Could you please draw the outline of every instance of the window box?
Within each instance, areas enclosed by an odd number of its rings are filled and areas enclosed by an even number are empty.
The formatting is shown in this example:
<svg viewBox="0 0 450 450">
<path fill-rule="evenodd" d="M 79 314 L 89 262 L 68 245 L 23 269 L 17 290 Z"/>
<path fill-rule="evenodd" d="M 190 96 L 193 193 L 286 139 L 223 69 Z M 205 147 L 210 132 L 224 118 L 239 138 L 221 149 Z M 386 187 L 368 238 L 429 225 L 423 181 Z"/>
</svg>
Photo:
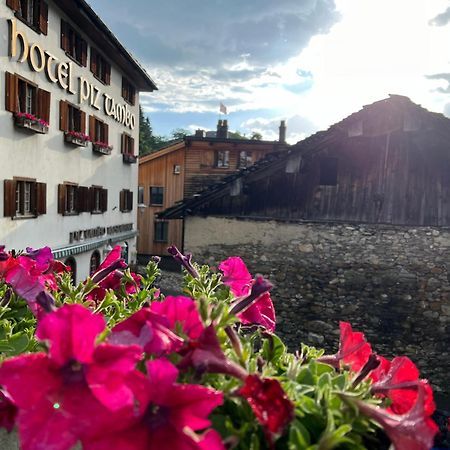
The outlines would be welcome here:
<svg viewBox="0 0 450 450">
<path fill-rule="evenodd" d="M 36 133 L 43 134 L 47 134 L 49 129 L 49 125 L 45 120 L 39 119 L 33 115 L 28 113 L 17 113 L 14 115 L 15 125 L 20 128 L 28 129 Z"/>
<path fill-rule="evenodd" d="M 130 154 L 123 154 L 123 162 L 129 164 L 133 164 L 137 162 L 137 156 Z"/>
<path fill-rule="evenodd" d="M 110 155 L 112 151 L 113 147 L 103 142 L 93 142 L 93 151 L 100 154 L 105 155 Z"/>
<path fill-rule="evenodd" d="M 87 146 L 90 141 L 90 137 L 87 135 L 83 133 L 74 131 L 64 132 L 64 140 L 65 142 L 75 146 L 82 147 L 87 147 Z"/>
</svg>

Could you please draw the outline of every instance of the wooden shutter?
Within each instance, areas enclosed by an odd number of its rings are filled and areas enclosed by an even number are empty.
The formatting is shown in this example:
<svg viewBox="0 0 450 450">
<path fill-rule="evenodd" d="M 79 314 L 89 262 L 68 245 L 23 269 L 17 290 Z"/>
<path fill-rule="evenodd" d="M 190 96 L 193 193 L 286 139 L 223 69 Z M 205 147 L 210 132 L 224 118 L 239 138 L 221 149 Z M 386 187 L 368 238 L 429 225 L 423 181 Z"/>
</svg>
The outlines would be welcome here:
<svg viewBox="0 0 450 450">
<path fill-rule="evenodd" d="M 65 205 L 66 207 L 66 185 L 62 184 L 58 185 L 58 213 L 64 215 L 65 215 L 66 210 Z"/>
<path fill-rule="evenodd" d="M 105 65 L 105 77 L 104 81 L 106 85 L 110 85 L 111 81 L 111 65 L 105 61 L 104 63 Z"/>
<path fill-rule="evenodd" d="M 4 217 L 14 217 L 16 212 L 15 198 L 16 188 L 16 180 L 4 180 Z"/>
<path fill-rule="evenodd" d="M 126 153 L 126 135 L 123 133 L 122 132 L 121 139 L 121 153 L 124 154 Z"/>
<path fill-rule="evenodd" d="M 122 77 L 122 96 L 125 100 L 127 98 L 126 91 L 126 81 L 124 77 Z"/>
<path fill-rule="evenodd" d="M 84 111 L 80 111 L 80 115 L 81 129 L 80 128 L 81 133 L 86 134 L 86 113 Z"/>
<path fill-rule="evenodd" d="M 92 73 L 97 74 L 97 54 L 96 50 L 92 47 L 91 46 L 90 59 L 90 69 Z"/>
<path fill-rule="evenodd" d="M 37 183 L 35 182 L 31 182 L 30 195 L 30 209 L 34 216 L 38 216 L 37 209 L 38 211 L 37 204 Z"/>
<path fill-rule="evenodd" d="M 87 66 L 87 55 L 88 47 L 87 42 L 83 39 L 81 39 L 81 65 L 85 67 Z"/>
<path fill-rule="evenodd" d="M 18 111 L 18 80 L 17 76 L 7 72 L 5 74 L 6 83 L 5 90 L 5 106 L 6 110 L 14 113 Z"/>
<path fill-rule="evenodd" d="M 104 129 L 104 134 L 105 138 L 104 142 L 108 144 L 109 144 L 109 128 L 108 124 L 104 123 L 103 125 Z"/>
<path fill-rule="evenodd" d="M 135 147 L 134 149 L 135 142 L 134 138 L 130 137 L 130 145 L 129 152 L 131 155 L 135 155 Z"/>
<path fill-rule="evenodd" d="M 125 197 L 126 193 L 125 190 L 121 190 L 123 191 L 120 191 L 119 204 L 119 208 L 121 212 L 125 211 Z"/>
<path fill-rule="evenodd" d="M 51 96 L 50 92 L 46 91 L 42 89 L 38 89 L 38 103 L 37 107 L 38 117 L 39 118 L 47 122 L 48 123 L 50 123 L 50 110 Z"/>
<path fill-rule="evenodd" d="M 94 211 L 95 203 L 95 189 L 94 187 L 90 187 L 88 193 L 88 203 L 89 207 L 88 208 L 89 212 L 93 212 Z"/>
<path fill-rule="evenodd" d="M 135 87 L 130 84 L 129 88 L 130 92 L 130 99 L 131 103 L 134 107 L 135 104 L 136 96 L 136 91 Z"/>
<path fill-rule="evenodd" d="M 47 3 L 43 0 L 40 0 L 39 17 L 39 30 L 45 35 L 49 34 L 48 33 L 48 7 Z"/>
<path fill-rule="evenodd" d="M 61 48 L 65 51 L 67 52 L 69 48 L 68 35 L 68 24 L 63 20 L 61 20 Z"/>
<path fill-rule="evenodd" d="M 47 184 L 38 182 L 37 184 L 36 182 L 37 200 L 37 215 L 41 215 L 46 214 L 46 205 L 47 207 L 46 198 L 46 185 Z"/>
<path fill-rule="evenodd" d="M 79 186 L 77 190 L 78 191 L 79 207 L 79 212 L 89 212 L 90 210 L 90 196 L 89 187 Z"/>
<path fill-rule="evenodd" d="M 89 135 L 92 141 L 93 142 L 97 141 L 96 136 L 95 124 L 96 120 L 95 117 L 90 115 L 89 118 Z"/>
<path fill-rule="evenodd" d="M 62 100 L 60 100 L 60 130 L 65 132 L 69 131 L 68 116 L 68 105 L 66 101 Z"/>
<path fill-rule="evenodd" d="M 108 193 L 107 189 L 100 189 L 100 208 L 102 212 L 106 212 L 107 210 L 107 201 Z"/>
<path fill-rule="evenodd" d="M 133 209 L 133 193 L 132 191 L 128 191 L 127 193 L 126 191 L 127 199 L 127 206 L 129 211 L 132 211 Z"/>
<path fill-rule="evenodd" d="M 19 0 L 6 0 L 6 5 L 14 11 L 18 11 L 20 6 Z"/>
</svg>

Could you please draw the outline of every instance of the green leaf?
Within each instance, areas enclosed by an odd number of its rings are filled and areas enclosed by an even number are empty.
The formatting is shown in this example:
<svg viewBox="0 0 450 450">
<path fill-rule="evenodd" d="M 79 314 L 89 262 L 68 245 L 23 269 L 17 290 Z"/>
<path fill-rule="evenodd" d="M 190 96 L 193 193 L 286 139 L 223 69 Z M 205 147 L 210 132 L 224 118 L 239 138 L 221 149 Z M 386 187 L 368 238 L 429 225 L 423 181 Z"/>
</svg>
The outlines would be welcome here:
<svg viewBox="0 0 450 450">
<path fill-rule="evenodd" d="M 14 335 L 8 340 L 9 344 L 12 348 L 11 354 L 16 355 L 17 355 L 23 352 L 27 349 L 30 342 L 28 336 L 22 333 L 18 333 Z"/>
<path fill-rule="evenodd" d="M 262 353 L 264 359 L 269 362 L 276 364 L 281 357 L 286 351 L 286 347 L 279 337 L 275 335 L 271 335 L 265 339 L 263 344 Z"/>
<path fill-rule="evenodd" d="M 301 450 L 306 449 L 310 446 L 311 442 L 311 438 L 309 433 L 307 429 L 303 426 L 301 422 L 295 421 L 291 426 L 289 434 L 289 450 Z"/>
</svg>

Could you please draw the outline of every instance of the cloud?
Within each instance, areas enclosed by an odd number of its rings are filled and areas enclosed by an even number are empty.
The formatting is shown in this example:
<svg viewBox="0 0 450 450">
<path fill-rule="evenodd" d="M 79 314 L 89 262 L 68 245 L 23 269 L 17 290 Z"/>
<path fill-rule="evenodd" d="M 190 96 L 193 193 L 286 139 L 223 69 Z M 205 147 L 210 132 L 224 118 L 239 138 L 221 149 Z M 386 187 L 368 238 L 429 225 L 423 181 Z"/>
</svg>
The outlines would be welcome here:
<svg viewBox="0 0 450 450">
<path fill-rule="evenodd" d="M 447 103 L 444 107 L 444 115 L 450 118 L 450 103 Z"/>
<path fill-rule="evenodd" d="M 443 26 L 447 25 L 450 21 L 450 7 L 448 7 L 444 12 L 439 14 L 435 17 L 429 21 L 430 25 L 439 26 Z"/>
<path fill-rule="evenodd" d="M 436 80 L 443 80 L 447 82 L 447 86 L 445 87 L 440 87 L 436 88 L 436 92 L 437 92 L 445 94 L 449 93 L 450 95 L 450 73 L 439 73 L 437 74 L 427 75 L 426 77 L 427 79 Z"/>
</svg>

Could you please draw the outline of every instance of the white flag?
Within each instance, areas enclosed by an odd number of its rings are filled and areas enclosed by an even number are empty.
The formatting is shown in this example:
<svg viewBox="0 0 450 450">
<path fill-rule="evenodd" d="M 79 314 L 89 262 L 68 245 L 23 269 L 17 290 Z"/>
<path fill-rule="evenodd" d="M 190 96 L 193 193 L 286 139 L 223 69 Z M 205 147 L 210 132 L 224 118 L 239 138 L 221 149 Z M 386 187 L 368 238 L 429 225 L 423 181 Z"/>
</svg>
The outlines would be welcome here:
<svg viewBox="0 0 450 450">
<path fill-rule="evenodd" d="M 222 103 L 220 103 L 220 113 L 227 114 L 227 107 Z"/>
</svg>

